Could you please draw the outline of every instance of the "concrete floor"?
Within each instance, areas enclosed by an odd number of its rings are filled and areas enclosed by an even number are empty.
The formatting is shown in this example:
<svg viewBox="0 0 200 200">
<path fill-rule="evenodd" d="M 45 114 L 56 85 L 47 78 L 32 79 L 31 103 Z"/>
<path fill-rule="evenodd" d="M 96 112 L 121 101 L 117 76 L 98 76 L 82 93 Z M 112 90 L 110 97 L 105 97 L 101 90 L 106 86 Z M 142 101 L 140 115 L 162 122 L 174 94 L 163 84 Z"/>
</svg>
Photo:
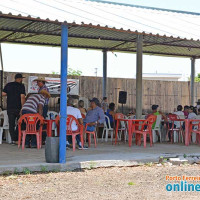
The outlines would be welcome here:
<svg viewBox="0 0 200 200">
<path fill-rule="evenodd" d="M 72 170 L 78 168 L 87 168 L 105 166 L 130 166 L 137 165 L 140 163 L 150 162 L 154 162 L 158 161 L 160 155 L 170 154 L 171 156 L 187 154 L 185 155 L 200 155 L 200 146 L 196 145 L 184 146 L 183 144 L 157 143 L 151 148 L 148 143 L 146 149 L 142 146 L 138 146 L 134 145 L 130 148 L 127 143 L 121 143 L 113 146 L 110 142 L 104 143 L 99 142 L 96 149 L 93 145 L 92 147 L 86 150 L 77 150 L 73 153 L 72 149 L 67 150 L 67 163 L 63 165 L 59 164 L 51 164 L 45 162 L 45 155 L 44 148 L 39 150 L 35 149 L 18 149 L 18 147 L 7 144 L 0 145 L 0 173 L 7 171 L 16 171 L 22 172 L 24 168 L 29 168 L 34 171 L 39 171 L 44 170 L 44 165 L 49 170 L 53 170 L 55 169 L 63 171 L 68 170 Z"/>
</svg>

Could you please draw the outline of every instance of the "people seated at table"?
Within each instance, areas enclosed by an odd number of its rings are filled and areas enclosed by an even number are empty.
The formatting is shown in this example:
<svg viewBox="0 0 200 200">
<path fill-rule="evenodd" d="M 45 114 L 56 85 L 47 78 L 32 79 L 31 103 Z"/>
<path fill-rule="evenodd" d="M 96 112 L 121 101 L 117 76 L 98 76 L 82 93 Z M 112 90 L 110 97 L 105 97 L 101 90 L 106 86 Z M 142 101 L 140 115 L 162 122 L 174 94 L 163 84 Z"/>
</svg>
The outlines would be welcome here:
<svg viewBox="0 0 200 200">
<path fill-rule="evenodd" d="M 85 107 L 84 109 L 84 101 L 83 100 L 79 100 L 78 103 L 78 108 L 80 111 L 83 117 L 84 116 L 85 118 L 87 111 Z"/>
<path fill-rule="evenodd" d="M 81 113 L 79 109 L 74 107 L 74 103 L 72 98 L 68 98 L 67 103 L 67 115 L 72 115 L 78 120 L 79 124 L 83 124 L 83 121 Z M 78 149 L 82 149 L 81 139 L 80 138 L 80 134 L 75 136 L 77 137 L 76 138 Z M 67 136 L 67 142 L 66 140 L 67 148 L 71 148 L 72 144 L 72 136 Z M 78 128 L 76 122 L 74 122 L 76 121 L 72 122 L 72 128 L 71 126 L 72 131 L 76 131 Z"/>
<path fill-rule="evenodd" d="M 103 97 L 103 99 L 101 103 L 101 108 L 103 109 L 104 113 L 106 113 L 108 108 L 108 106 L 107 97 Z"/>
<path fill-rule="evenodd" d="M 178 105 L 177 107 L 177 111 L 176 111 L 172 114 L 176 114 L 178 116 L 182 116 L 180 117 L 185 116 L 183 111 L 181 110 L 183 109 L 182 105 Z"/>
<path fill-rule="evenodd" d="M 184 112 L 183 110 L 185 117 L 185 119 L 187 119 L 189 114 L 188 109 L 189 111 L 189 106 L 187 105 L 184 106 Z"/>
<path fill-rule="evenodd" d="M 152 114 L 157 116 L 160 115 L 161 115 L 163 120 L 164 120 L 164 127 L 166 127 L 167 117 L 160 111 L 158 111 L 158 109 L 159 105 L 154 105 L 156 104 L 152 105 Z M 160 139 L 161 139 L 158 131 L 156 131 L 156 133 L 158 137 L 158 141 L 160 141 Z M 156 124 L 156 123 L 155 121 L 152 125 L 152 129 L 154 129 Z"/>
<path fill-rule="evenodd" d="M 25 103 L 22 108 L 21 114 L 23 115 L 26 114 L 34 114 L 39 113 L 42 117 L 43 113 L 43 108 L 45 103 L 45 99 L 48 98 L 50 98 L 50 94 L 45 90 L 41 90 L 38 94 L 33 94 L 30 96 L 29 97 Z M 28 148 L 35 148 L 37 147 L 36 142 L 36 136 L 34 135 L 28 135 L 26 136 L 25 147 Z M 25 127 L 21 128 L 24 129 Z M 37 127 L 38 129 L 40 128 L 38 127 Z"/>
<path fill-rule="evenodd" d="M 115 112 L 115 105 L 113 102 L 109 104 L 109 108 L 107 109 L 106 116 L 108 116 L 108 117 L 110 121 L 111 128 L 115 127 L 114 126 L 114 117 L 116 113 Z M 106 120 L 107 125 L 108 123 L 107 118 Z"/>
<path fill-rule="evenodd" d="M 105 117 L 103 109 L 99 107 L 100 103 L 98 99 L 94 97 L 94 98 L 90 100 L 90 104 L 91 110 L 88 111 L 84 120 L 83 119 L 84 125 L 87 124 L 88 124 L 87 131 L 91 131 L 91 132 L 95 130 L 96 126 L 97 123 L 102 124 L 104 123 L 105 119 Z"/>
<path fill-rule="evenodd" d="M 127 117 L 130 119 L 136 119 L 136 111 L 137 110 L 133 109 L 128 113 Z"/>
<path fill-rule="evenodd" d="M 188 110 L 189 115 L 188 113 L 188 119 L 195 119 L 197 115 L 196 116 L 195 109 L 193 106 L 190 106 Z"/>
<path fill-rule="evenodd" d="M 158 115 L 162 115 L 162 119 L 165 121 L 167 121 L 167 118 L 165 114 L 164 114 L 160 111 L 158 111 L 158 109 L 159 105 L 154 105 L 156 104 L 152 105 L 152 114 L 157 116 Z M 155 127 L 155 122 L 154 125 Z M 153 129 L 153 124 L 152 127 Z"/>
<path fill-rule="evenodd" d="M 176 110 L 173 114 L 177 115 L 178 117 L 178 118 L 182 119 L 185 118 L 184 112 L 181 110 L 183 109 L 182 105 L 178 105 L 177 108 L 177 112 Z M 180 122 L 176 121 L 174 123 L 174 128 L 179 127 L 180 126 Z M 170 129 L 172 125 L 173 124 L 170 124 Z"/>
</svg>

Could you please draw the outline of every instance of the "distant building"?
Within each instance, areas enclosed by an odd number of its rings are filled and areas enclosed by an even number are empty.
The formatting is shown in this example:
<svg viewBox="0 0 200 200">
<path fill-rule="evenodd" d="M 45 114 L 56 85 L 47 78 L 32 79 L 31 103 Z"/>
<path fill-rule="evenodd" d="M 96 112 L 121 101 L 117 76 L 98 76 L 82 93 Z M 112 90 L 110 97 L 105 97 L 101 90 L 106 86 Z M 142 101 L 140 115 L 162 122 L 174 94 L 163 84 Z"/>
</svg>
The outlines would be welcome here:
<svg viewBox="0 0 200 200">
<path fill-rule="evenodd" d="M 170 81 L 181 81 L 182 77 L 183 78 L 182 74 L 178 74 L 164 73 L 143 73 L 143 80 L 155 80 Z"/>
</svg>

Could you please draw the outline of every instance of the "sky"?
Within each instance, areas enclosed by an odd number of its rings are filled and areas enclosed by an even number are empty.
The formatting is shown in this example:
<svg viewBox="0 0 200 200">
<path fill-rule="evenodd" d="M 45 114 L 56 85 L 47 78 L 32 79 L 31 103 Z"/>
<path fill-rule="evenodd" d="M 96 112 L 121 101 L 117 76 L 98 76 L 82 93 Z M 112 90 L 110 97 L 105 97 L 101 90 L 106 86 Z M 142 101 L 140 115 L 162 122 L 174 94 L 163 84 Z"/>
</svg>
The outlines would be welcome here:
<svg viewBox="0 0 200 200">
<path fill-rule="evenodd" d="M 42 47 L 26 45 L 6 44 L 2 44 L 3 63 L 5 71 L 24 72 L 37 73 L 45 73 L 60 72 L 60 47 Z M 154 56 L 149 56 L 143 55 L 143 73 L 172 73 L 181 74 L 185 77 L 188 77 L 190 73 L 190 68 L 191 62 L 189 58 L 178 58 Z M 96 74 L 95 72 L 97 68 L 97 76 L 102 76 L 103 55 L 101 51 L 88 50 L 72 49 L 69 48 L 68 67 L 78 70 L 82 71 L 82 75 L 89 76 L 95 76 Z M 136 55 L 128 53 L 116 53 L 108 52 L 108 77 L 135 78 L 136 68 Z M 200 12 L 200 0 L 189 0 L 191 1 L 183 0 L 115 0 L 115 2 L 146 6 L 154 7 L 177 10 L 181 10 L 195 12 Z M 196 62 L 196 73 L 200 73 L 200 63 L 198 59 Z M 188 78 L 184 79 L 188 81 Z"/>
</svg>

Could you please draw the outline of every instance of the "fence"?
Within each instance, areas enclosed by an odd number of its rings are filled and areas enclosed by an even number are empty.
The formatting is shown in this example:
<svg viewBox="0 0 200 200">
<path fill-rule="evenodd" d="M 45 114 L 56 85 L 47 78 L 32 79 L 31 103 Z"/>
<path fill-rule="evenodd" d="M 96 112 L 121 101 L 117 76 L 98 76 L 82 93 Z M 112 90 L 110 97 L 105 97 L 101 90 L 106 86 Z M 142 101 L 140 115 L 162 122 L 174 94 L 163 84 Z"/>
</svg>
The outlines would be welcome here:
<svg viewBox="0 0 200 200">
<path fill-rule="evenodd" d="M 158 104 L 163 112 L 172 112 L 179 104 L 184 105 L 189 105 L 190 95 L 190 82 L 159 81 L 143 80 L 143 110 L 150 110 L 152 104 Z M 118 102 L 119 91 L 127 91 L 127 102 L 124 108 L 126 113 L 129 110 L 136 108 L 136 80 L 134 79 L 110 78 L 108 78 L 107 83 L 107 95 L 109 102 L 114 102 L 118 110 L 120 110 L 121 106 Z M 81 98 L 85 100 L 96 97 L 102 100 L 102 77 L 90 77 L 82 76 L 80 77 L 67 77 L 72 78 L 79 79 L 79 93 Z M 44 74 L 22 73 L 26 77 L 24 80 L 25 87 L 27 90 L 28 82 L 28 76 L 60 77 L 58 75 L 48 74 Z M 4 87 L 6 83 L 14 80 L 14 75 L 17 73 L 4 72 Z M 58 97 L 54 97 L 50 99 L 49 107 L 55 110 L 59 110 L 58 103 Z M 200 83 L 195 83 L 195 100 L 200 99 Z M 3 104 L 5 109 L 6 106 L 5 101 Z"/>
</svg>

